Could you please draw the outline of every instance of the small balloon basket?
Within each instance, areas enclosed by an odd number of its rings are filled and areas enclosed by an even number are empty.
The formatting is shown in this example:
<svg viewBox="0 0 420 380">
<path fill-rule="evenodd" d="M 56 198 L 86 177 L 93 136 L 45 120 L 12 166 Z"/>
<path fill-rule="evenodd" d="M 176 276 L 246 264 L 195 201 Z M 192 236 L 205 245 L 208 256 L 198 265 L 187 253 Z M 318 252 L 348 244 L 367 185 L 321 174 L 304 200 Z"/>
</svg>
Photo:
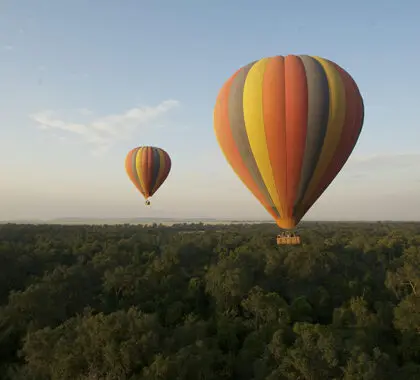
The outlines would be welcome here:
<svg viewBox="0 0 420 380">
<path fill-rule="evenodd" d="M 150 206 L 150 201 L 148 200 L 146 200 L 145 203 L 146 206 Z"/>
<path fill-rule="evenodd" d="M 277 244 L 280 245 L 300 245 L 301 243 L 301 238 L 294 232 L 286 231 L 288 232 L 282 232 L 278 235 L 277 236 Z"/>
</svg>

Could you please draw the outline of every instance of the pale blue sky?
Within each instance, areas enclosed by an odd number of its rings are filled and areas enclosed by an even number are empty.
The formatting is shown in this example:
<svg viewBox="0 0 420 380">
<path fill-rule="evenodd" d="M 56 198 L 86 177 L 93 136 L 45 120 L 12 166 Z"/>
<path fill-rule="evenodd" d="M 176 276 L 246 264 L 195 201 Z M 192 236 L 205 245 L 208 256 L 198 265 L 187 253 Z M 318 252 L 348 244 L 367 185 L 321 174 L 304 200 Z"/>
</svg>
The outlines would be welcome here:
<svg viewBox="0 0 420 380">
<path fill-rule="evenodd" d="M 420 77 L 418 69 L 420 54 L 418 47 L 420 3 L 413 1 L 350 1 L 218 1 L 62 0 L 3 0 L 0 11 L 0 80 L 2 92 L 0 104 L 0 219 L 18 218 L 159 216 L 180 217 L 263 218 L 268 214 L 236 177 L 225 161 L 214 137 L 212 121 L 214 103 L 220 86 L 236 69 L 256 59 L 271 55 L 312 54 L 331 59 L 349 71 L 358 84 L 365 101 L 366 113 L 364 129 L 352 159 L 305 219 L 420 219 L 420 131 L 418 120 Z M 173 169 L 167 181 L 152 200 L 152 206 L 149 210 L 124 173 L 124 158 L 130 148 L 148 143 L 167 149 L 173 160 Z M 39 122 L 51 125 L 49 129 L 39 129 Z"/>
</svg>

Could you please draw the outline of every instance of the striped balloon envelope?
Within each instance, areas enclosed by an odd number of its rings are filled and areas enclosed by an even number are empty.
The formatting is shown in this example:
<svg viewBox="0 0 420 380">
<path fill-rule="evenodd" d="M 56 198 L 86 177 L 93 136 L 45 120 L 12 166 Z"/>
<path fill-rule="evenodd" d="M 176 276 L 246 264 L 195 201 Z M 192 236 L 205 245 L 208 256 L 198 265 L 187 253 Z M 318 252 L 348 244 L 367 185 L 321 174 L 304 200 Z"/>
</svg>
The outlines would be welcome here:
<svg viewBox="0 0 420 380">
<path fill-rule="evenodd" d="M 146 205 L 150 204 L 149 198 L 159 189 L 168 176 L 171 169 L 171 160 L 167 152 L 160 148 L 148 146 L 143 146 L 132 149 L 127 155 L 125 161 L 125 169 L 131 181 L 146 200 Z"/>
<path fill-rule="evenodd" d="M 280 228 L 288 230 L 294 229 L 298 223 L 338 174 L 350 155 L 358 139 L 364 121 L 364 106 L 362 97 L 355 82 L 347 72 L 335 63 L 323 58 L 304 55 L 289 55 L 264 58 L 242 67 L 225 82 L 218 95 L 214 111 L 214 130 L 220 147 L 230 165 L 243 182 L 272 216 Z"/>
</svg>

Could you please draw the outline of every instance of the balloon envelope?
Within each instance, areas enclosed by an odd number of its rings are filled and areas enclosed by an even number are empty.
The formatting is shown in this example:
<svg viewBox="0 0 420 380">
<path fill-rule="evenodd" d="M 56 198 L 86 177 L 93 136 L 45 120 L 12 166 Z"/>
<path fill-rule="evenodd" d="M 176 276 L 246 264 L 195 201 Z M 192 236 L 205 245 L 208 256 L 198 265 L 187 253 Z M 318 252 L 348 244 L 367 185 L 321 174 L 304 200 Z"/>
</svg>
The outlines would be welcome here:
<svg viewBox="0 0 420 380">
<path fill-rule="evenodd" d="M 242 67 L 227 80 L 219 92 L 214 111 L 214 129 L 220 147 L 230 165 L 243 182 L 283 229 L 293 229 L 337 175 L 349 157 L 358 139 L 364 121 L 364 107 L 361 95 L 355 82 L 347 72 L 336 64 L 323 58 L 304 55 L 297 56 L 289 55 L 264 58 Z"/>
<path fill-rule="evenodd" d="M 148 146 L 143 146 L 132 149 L 127 155 L 125 161 L 125 168 L 129 178 L 146 200 L 154 194 L 161 186 L 168 176 L 171 168 L 171 160 L 167 152 L 160 148 Z"/>
</svg>

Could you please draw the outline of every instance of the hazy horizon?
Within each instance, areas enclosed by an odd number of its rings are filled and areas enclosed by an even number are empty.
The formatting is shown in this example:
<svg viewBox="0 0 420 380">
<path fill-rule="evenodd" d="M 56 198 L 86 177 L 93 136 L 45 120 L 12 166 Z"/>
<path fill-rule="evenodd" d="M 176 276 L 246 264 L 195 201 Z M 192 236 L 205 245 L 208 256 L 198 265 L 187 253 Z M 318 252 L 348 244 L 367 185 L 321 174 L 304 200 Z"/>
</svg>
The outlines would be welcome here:
<svg viewBox="0 0 420 380">
<path fill-rule="evenodd" d="M 402 7 L 388 0 L 379 6 L 357 0 L 348 5 L 327 0 L 320 5 L 306 0 L 298 3 L 236 1 L 193 5 L 189 2 L 127 3 L 104 0 L 100 3 L 77 0 L 70 2 L 23 0 L 19 2 L 6 1 L 0 16 L 0 75 L 4 96 L 0 105 L 0 220 L 18 220 L 76 218 L 203 218 L 241 220 L 270 220 L 269 215 L 233 172 L 225 160 L 213 133 L 213 109 L 218 91 L 226 79 L 240 67 L 259 58 L 272 55 L 303 54 L 318 55 L 335 61 L 349 72 L 358 84 L 365 102 L 365 122 L 359 141 L 350 160 L 302 221 L 420 221 L 420 130 L 417 125 L 420 77 L 415 75 L 420 52 L 412 48 L 413 36 L 420 35 L 420 26 L 416 19 L 420 11 L 420 3 L 410 3 Z M 124 168 L 125 154 L 137 145 L 155 145 L 164 148 L 172 158 L 172 170 L 167 180 L 151 200 L 149 209 L 126 175 Z"/>
<path fill-rule="evenodd" d="M 142 221 L 147 223 L 155 221 L 181 222 L 185 221 L 186 222 L 196 223 L 209 221 L 214 222 L 227 223 L 231 222 L 246 223 L 271 223 L 275 224 L 274 220 L 270 218 L 252 219 L 218 218 L 204 217 L 206 218 L 194 217 L 182 217 L 176 218 L 168 216 L 160 217 L 132 217 L 134 218 L 126 217 L 79 217 L 73 216 L 75 217 L 59 217 L 48 219 L 12 219 L 0 220 L 0 223 L 22 223 L 37 224 L 38 222 L 47 224 L 51 222 L 58 224 L 70 224 L 74 222 L 79 222 L 89 224 L 97 224 L 103 222 L 106 224 L 119 221 L 130 224 L 129 220 L 141 224 Z M 383 220 L 369 219 L 360 220 L 354 219 L 306 219 L 300 222 L 299 225 L 307 223 L 420 223 L 420 220 L 415 220 L 381 219 Z"/>
</svg>

